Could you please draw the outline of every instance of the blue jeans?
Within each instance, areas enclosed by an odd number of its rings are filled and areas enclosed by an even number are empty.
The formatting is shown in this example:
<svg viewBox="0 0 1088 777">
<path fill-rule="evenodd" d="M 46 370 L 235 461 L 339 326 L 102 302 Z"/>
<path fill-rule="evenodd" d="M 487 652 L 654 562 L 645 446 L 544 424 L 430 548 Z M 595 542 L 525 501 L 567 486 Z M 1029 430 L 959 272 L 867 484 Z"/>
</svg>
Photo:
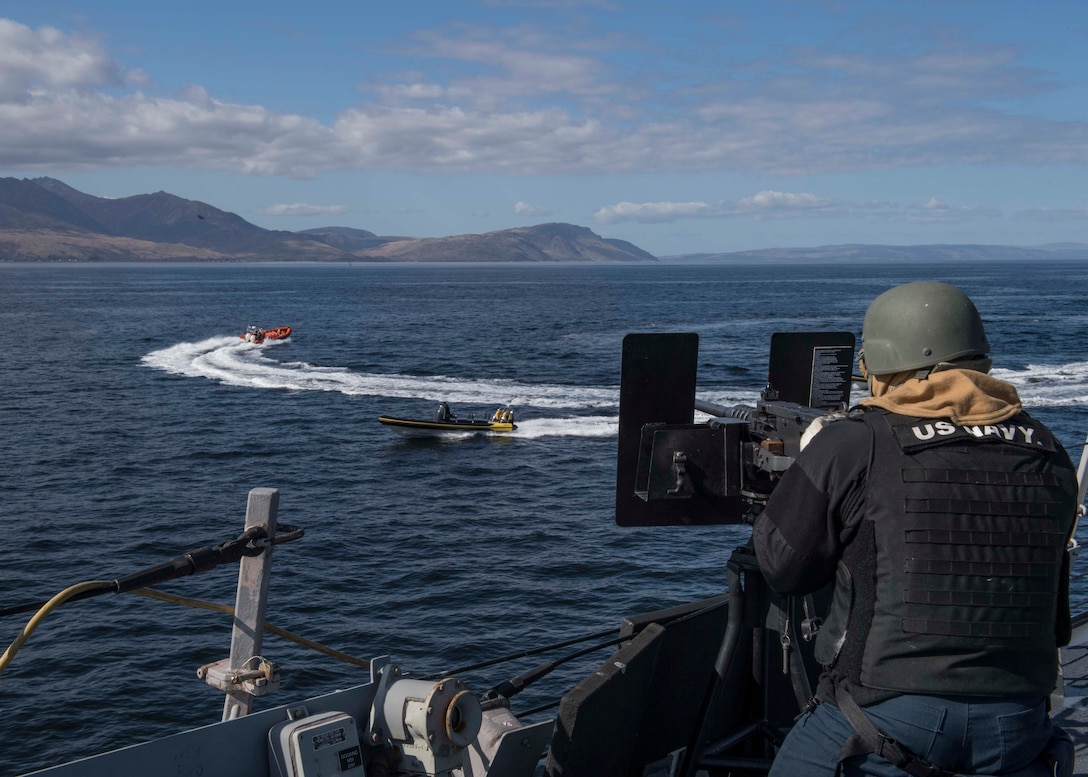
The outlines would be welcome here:
<svg viewBox="0 0 1088 777">
<path fill-rule="evenodd" d="M 967 775 L 1014 775 L 1018 777 L 1034 777 L 1048 774 L 1044 765 L 1036 760 L 1050 739 L 1054 730 L 1041 697 L 997 700 L 977 697 L 945 697 L 906 695 L 863 708 L 878 729 L 921 757 L 947 770 Z M 800 719 L 789 733 L 773 764 L 769 777 L 803 777 L 834 774 L 840 748 L 855 731 L 841 711 L 831 704 L 824 703 Z M 904 777 L 905 773 L 875 754 L 848 758 L 843 763 L 842 775 L 875 775 L 881 777 Z"/>
</svg>

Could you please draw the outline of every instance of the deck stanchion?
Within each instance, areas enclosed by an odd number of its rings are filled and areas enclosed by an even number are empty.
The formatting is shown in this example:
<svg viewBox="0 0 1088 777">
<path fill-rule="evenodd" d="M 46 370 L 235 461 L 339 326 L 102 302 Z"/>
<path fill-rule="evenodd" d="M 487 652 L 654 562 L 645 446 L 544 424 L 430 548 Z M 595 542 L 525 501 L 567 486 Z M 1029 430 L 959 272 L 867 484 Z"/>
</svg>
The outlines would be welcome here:
<svg viewBox="0 0 1088 777">
<path fill-rule="evenodd" d="M 273 545 L 269 543 L 259 555 L 241 558 L 230 654 L 230 668 L 239 672 L 254 668 L 252 661 L 261 654 Z M 247 530 L 258 525 L 265 528 L 268 537 L 276 536 L 279 490 L 272 488 L 253 488 L 248 497 L 245 526 Z M 240 690 L 227 691 L 222 719 L 229 720 L 247 715 L 252 708 L 253 694 Z"/>
</svg>

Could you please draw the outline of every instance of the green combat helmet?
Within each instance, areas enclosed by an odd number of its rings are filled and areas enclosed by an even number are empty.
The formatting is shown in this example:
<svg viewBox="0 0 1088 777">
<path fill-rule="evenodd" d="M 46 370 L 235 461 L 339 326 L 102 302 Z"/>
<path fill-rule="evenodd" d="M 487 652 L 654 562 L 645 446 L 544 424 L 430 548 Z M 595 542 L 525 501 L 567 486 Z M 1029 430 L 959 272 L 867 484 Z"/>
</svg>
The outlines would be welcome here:
<svg viewBox="0 0 1088 777">
<path fill-rule="evenodd" d="M 942 282 L 920 281 L 895 287 L 878 296 L 869 306 L 863 324 L 862 348 L 866 371 L 873 375 L 883 375 L 933 367 L 939 363 L 974 358 L 988 371 L 989 360 L 984 358 L 990 349 L 979 313 L 970 299 L 956 287 Z"/>
</svg>

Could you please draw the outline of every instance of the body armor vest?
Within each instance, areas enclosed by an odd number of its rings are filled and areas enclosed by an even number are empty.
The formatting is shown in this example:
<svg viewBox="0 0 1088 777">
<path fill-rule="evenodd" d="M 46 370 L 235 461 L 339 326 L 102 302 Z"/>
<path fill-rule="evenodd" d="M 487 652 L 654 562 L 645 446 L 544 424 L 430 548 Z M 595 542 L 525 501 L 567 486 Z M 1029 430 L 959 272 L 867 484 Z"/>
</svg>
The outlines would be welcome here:
<svg viewBox="0 0 1088 777">
<path fill-rule="evenodd" d="M 864 414 L 861 419 L 873 428 L 874 450 L 867 480 L 864 520 L 872 524 L 862 532 L 876 558 L 863 566 L 872 579 L 862 586 L 873 601 L 851 604 L 871 607 L 867 633 L 840 634 L 844 640 L 865 640 L 846 653 L 860 657 L 860 667 L 841 668 L 870 688 L 909 693 L 994 696 L 1045 695 L 1053 689 L 1057 674 L 1056 624 L 1061 568 L 1077 504 L 1076 473 L 1068 456 L 1047 430 L 1023 412 L 1003 424 L 961 427 L 945 420 L 922 419 L 878 411 Z M 851 617 L 853 625 L 868 621 Z"/>
</svg>

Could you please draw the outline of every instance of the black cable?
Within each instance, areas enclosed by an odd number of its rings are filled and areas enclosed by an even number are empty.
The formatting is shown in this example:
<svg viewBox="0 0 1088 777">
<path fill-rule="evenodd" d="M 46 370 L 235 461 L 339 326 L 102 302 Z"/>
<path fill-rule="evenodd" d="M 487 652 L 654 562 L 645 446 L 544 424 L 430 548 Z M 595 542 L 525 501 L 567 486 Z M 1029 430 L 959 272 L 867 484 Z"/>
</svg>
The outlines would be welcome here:
<svg viewBox="0 0 1088 777">
<path fill-rule="evenodd" d="M 577 637 L 553 644 L 527 650 L 501 657 L 487 660 L 478 663 L 424 676 L 419 679 L 434 680 L 463 674 L 472 671 L 547 652 L 594 639 L 599 639 L 615 633 L 616 629 L 611 629 Z"/>
<path fill-rule="evenodd" d="M 79 593 L 69 598 L 68 602 L 90 598 L 108 593 L 122 593 L 210 570 L 221 564 L 239 562 L 243 557 L 259 555 L 264 549 L 262 540 L 272 545 L 294 541 L 303 536 L 304 530 L 281 523 L 276 535 L 269 539 L 264 527 L 251 527 L 236 538 L 212 547 L 203 547 L 176 557 L 171 560 L 113 580 L 112 584 Z M 39 610 L 48 600 L 0 608 L 0 618 Z"/>
<path fill-rule="evenodd" d="M 551 710 L 559 706 L 561 700 L 555 700 L 527 710 L 519 710 L 516 716 L 520 719 L 526 718 L 542 712 Z"/>
<path fill-rule="evenodd" d="M 615 645 L 628 639 L 628 637 L 616 637 L 605 642 L 599 643 L 551 661 L 539 665 L 531 670 L 499 684 L 486 691 L 482 696 L 482 700 L 508 699 L 515 695 L 534 682 L 549 674 L 561 665 L 576 658 Z"/>
</svg>

